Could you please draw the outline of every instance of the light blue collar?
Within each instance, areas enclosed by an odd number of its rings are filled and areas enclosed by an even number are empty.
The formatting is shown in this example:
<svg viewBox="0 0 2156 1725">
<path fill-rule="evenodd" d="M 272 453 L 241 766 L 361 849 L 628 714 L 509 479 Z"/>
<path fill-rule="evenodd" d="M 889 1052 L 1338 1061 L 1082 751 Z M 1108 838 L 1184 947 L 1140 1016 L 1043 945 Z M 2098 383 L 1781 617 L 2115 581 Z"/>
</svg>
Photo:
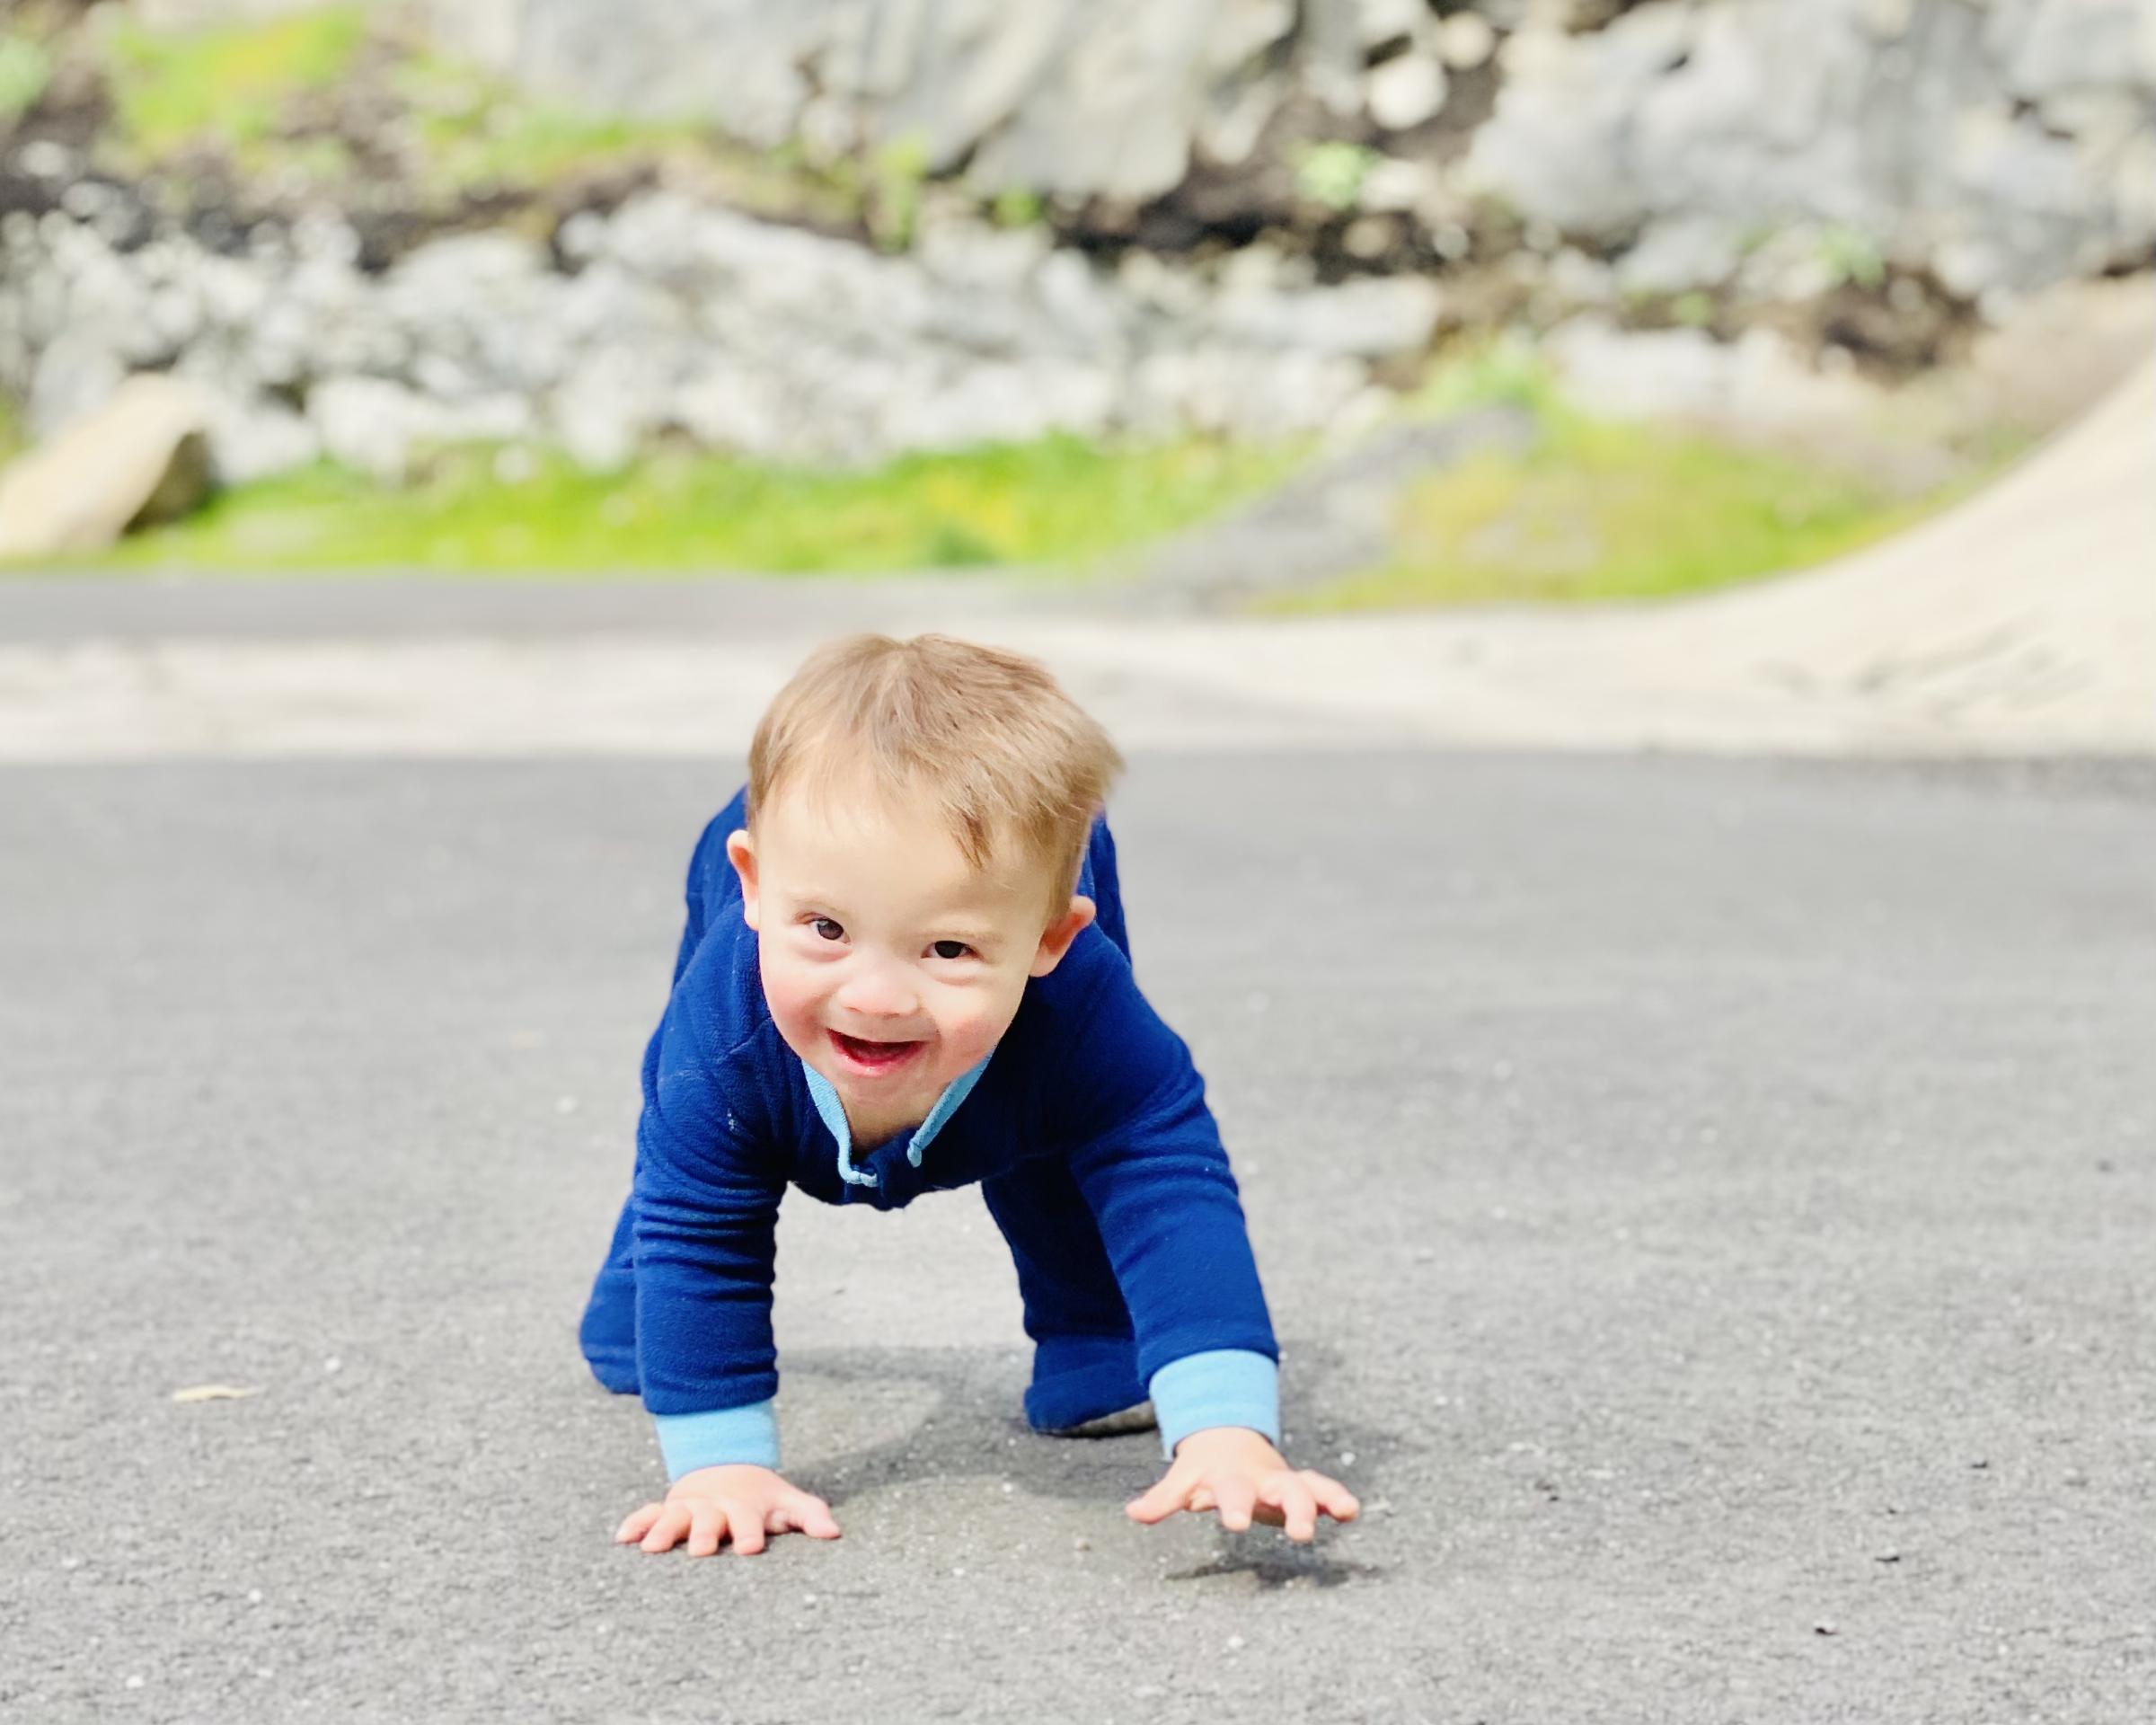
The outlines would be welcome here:
<svg viewBox="0 0 2156 1725">
<path fill-rule="evenodd" d="M 858 1170 L 853 1165 L 851 1132 L 842 1102 L 833 1085 L 805 1062 L 800 1063 L 817 1110 L 837 1141 L 837 1166 L 843 1180 L 851 1185 L 878 1185 L 878 1176 Z M 950 1082 L 923 1121 L 913 1133 L 906 1152 L 907 1162 L 915 1168 L 920 1167 L 923 1150 L 974 1087 L 993 1057 L 993 1050 L 975 1066 Z"/>
</svg>

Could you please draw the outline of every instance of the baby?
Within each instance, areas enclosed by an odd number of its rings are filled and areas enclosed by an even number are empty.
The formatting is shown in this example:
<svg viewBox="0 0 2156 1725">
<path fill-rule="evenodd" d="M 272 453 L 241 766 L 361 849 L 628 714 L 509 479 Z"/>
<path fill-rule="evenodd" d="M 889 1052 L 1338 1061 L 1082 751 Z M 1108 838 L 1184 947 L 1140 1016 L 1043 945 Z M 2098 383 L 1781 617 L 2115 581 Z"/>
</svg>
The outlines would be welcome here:
<svg viewBox="0 0 2156 1725">
<path fill-rule="evenodd" d="M 1134 983 L 1104 801 L 1121 756 L 1036 660 L 932 634 L 905 641 L 862 634 L 819 650 L 781 692 L 755 730 L 747 784 L 706 827 L 694 856 L 672 995 L 645 1056 L 634 1181 L 580 1328 L 584 1357 L 609 1390 L 640 1393 L 655 1420 L 671 1488 L 618 1529 L 647 1552 L 759 1552 L 774 1532 L 839 1536 L 829 1506 L 780 1474 L 771 1306 L 777 1210 L 789 1183 L 823 1201 L 897 1209 L 923 1192 L 976 1183 L 1012 1254 L 1034 1359 L 1023 1411 L 1036 1431 L 1082 1437 L 1158 1427 L 1167 1473 L 1126 1510 L 1141 1523 L 1213 1509 L 1233 1530 L 1263 1520 L 1307 1543 L 1321 1514 L 1352 1520 L 1357 1500 L 1335 1480 L 1289 1465 L 1277 1446 L 1277 1353 L 1232 1173 L 1188 1049 Z"/>
</svg>

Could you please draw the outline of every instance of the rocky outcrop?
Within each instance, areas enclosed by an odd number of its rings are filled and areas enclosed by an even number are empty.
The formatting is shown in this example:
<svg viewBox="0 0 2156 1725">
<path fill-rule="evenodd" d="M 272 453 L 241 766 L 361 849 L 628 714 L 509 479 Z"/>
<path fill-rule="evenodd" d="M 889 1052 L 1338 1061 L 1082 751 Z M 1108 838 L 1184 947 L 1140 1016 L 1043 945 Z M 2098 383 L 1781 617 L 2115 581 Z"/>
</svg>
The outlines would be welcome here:
<svg viewBox="0 0 2156 1725">
<path fill-rule="evenodd" d="M 431 13 L 441 41 L 579 103 L 706 118 L 741 138 L 903 183 L 903 234 L 862 217 L 849 237 L 752 219 L 680 181 L 630 179 L 580 205 L 517 205 L 517 233 L 451 229 L 503 216 L 478 205 L 403 223 L 273 210 L 236 202 L 192 225 L 83 170 L 88 156 L 57 133 L 0 145 L 0 377 L 46 432 L 97 404 L 132 370 L 168 369 L 204 389 L 218 469 L 243 480 L 325 455 L 392 474 L 430 442 L 549 439 L 602 466 L 662 436 L 789 461 L 844 462 L 1055 430 L 1289 434 L 1361 424 L 1442 328 L 1558 328 L 1589 312 L 1580 368 L 1611 374 L 1605 324 L 1687 326 L 1662 343 L 1702 376 L 1733 358 L 1776 376 L 1816 353 L 1907 368 L 1931 363 L 2045 283 L 2156 262 L 2156 0 L 1135 0 L 919 3 L 915 0 L 443 0 Z M 250 15 L 304 0 L 155 0 L 172 16 Z M 1008 191 L 1042 219 L 1005 229 L 983 217 L 981 199 Z"/>
<path fill-rule="evenodd" d="M 1530 29 L 1506 44 L 1506 81 L 1490 122 L 1477 131 L 1467 171 L 1471 183 L 1568 234 L 1629 253 L 1619 268 L 1628 285 L 1656 292 L 1719 287 L 1740 274 L 1746 253 L 1774 231 L 1808 227 L 1830 267 L 1835 247 L 1934 272 L 1949 290 L 1972 298 L 2147 261 L 2156 248 L 2156 5 L 2133 0 L 1763 0 L 1745 5 L 1656 0 L 1590 35 Z"/>
<path fill-rule="evenodd" d="M 915 145 L 929 172 L 960 174 L 985 193 L 1008 188 L 1134 203 L 1163 197 L 1199 172 L 1288 151 L 1320 131 L 1380 152 L 1433 234 L 1480 195 L 1599 252 L 1641 253 L 1624 286 L 1655 293 L 1723 286 L 1763 233 L 1797 225 L 1831 256 L 1863 247 L 1973 297 L 2146 261 L 2156 252 L 2156 0 L 1483 0 L 1472 9 L 1418 0 L 1030 0 L 1024 5 L 867 0 L 436 0 L 435 24 L 446 39 L 549 92 L 607 107 L 706 118 L 759 145 L 795 140 L 832 155 Z"/>
<path fill-rule="evenodd" d="M 800 137 L 831 154 L 906 145 L 932 173 L 965 168 L 976 185 L 1144 199 L 1183 180 L 1195 138 L 1214 125 L 1237 126 L 1238 90 L 1276 104 L 1261 76 L 1272 52 L 1295 31 L 1295 7 L 1286 0 L 1211 0 L 1164 4 L 1156 0 L 972 0 L 934 7 L 901 0 L 793 0 L 782 6 L 729 0 L 438 0 L 432 12 L 444 42 L 553 94 L 624 111 L 714 119 L 742 139 L 770 147 Z"/>
<path fill-rule="evenodd" d="M 1439 288 L 1422 279 L 1362 280 L 1328 288 L 1244 270 L 1212 286 L 1135 252 L 1111 273 L 1032 230 L 939 229 L 900 259 L 660 192 L 568 223 L 552 250 L 503 232 L 438 238 L 375 276 L 357 267 L 352 233 L 331 218 L 265 237 L 245 256 L 219 256 L 179 235 L 128 251 L 63 212 L 0 220 L 0 381 L 25 395 L 40 430 L 69 418 L 129 369 L 165 368 L 204 392 L 219 473 L 242 480 L 325 456 L 393 477 L 427 444 L 538 439 L 562 444 L 591 466 L 616 465 L 663 434 L 757 456 L 814 463 L 865 463 L 900 452 L 1074 432 L 1214 430 L 1267 438 L 1324 429 L 1372 398 L 1374 362 L 1426 347 L 1440 312 Z"/>
</svg>

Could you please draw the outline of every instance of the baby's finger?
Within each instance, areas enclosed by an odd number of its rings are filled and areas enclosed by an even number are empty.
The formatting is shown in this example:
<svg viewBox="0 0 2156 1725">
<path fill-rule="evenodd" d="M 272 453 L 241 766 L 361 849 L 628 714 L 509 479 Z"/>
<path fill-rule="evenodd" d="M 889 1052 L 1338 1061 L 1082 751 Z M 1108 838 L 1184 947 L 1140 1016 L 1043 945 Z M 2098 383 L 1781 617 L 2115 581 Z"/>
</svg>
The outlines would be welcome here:
<svg viewBox="0 0 2156 1725">
<path fill-rule="evenodd" d="M 734 1552 L 738 1555 L 754 1555 L 761 1552 L 766 1545 L 764 1517 L 755 1506 L 736 1502 L 726 1505 L 728 1520 L 732 1535 Z"/>
<path fill-rule="evenodd" d="M 670 1551 L 690 1525 L 690 1513 L 683 1505 L 672 1504 L 661 1506 L 661 1513 L 642 1539 L 641 1547 L 648 1552 L 657 1553 Z"/>
<path fill-rule="evenodd" d="M 788 1501 L 782 1512 L 784 1518 L 781 1526 L 793 1528 L 815 1538 L 828 1539 L 841 1537 L 841 1531 L 826 1502 L 809 1494 L 801 1493 Z"/>
<path fill-rule="evenodd" d="M 1215 1508 L 1215 1497 L 1210 1486 L 1200 1484 L 1190 1492 L 1188 1499 L 1188 1508 L 1195 1513 L 1203 1513 Z"/>
<path fill-rule="evenodd" d="M 727 1515 L 718 1505 L 701 1501 L 692 1508 L 691 1528 L 687 1547 L 688 1555 L 694 1557 L 711 1556 L 717 1552 L 727 1526 Z"/>
<path fill-rule="evenodd" d="M 1311 1491 L 1318 1506 L 1325 1514 L 1340 1522 L 1353 1521 L 1359 1513 L 1359 1500 L 1339 1482 L 1312 1470 L 1302 1470 L 1300 1476 Z"/>
<path fill-rule="evenodd" d="M 1222 1526 L 1231 1531 L 1245 1531 L 1250 1525 L 1257 1495 L 1248 1479 L 1237 1477 L 1220 1482 L 1215 1488 L 1219 1507 L 1219 1517 Z"/>
<path fill-rule="evenodd" d="M 1190 1476 L 1177 1465 L 1144 1494 L 1127 1505 L 1127 1514 L 1142 1524 L 1155 1524 L 1187 1507 L 1190 1491 Z"/>
<path fill-rule="evenodd" d="M 663 1512 L 665 1505 L 654 1501 L 630 1514 L 620 1526 L 614 1537 L 617 1543 L 627 1543 L 641 1540 Z"/>
<path fill-rule="evenodd" d="M 1271 1476 L 1259 1488 L 1259 1501 L 1277 1507 L 1287 1537 L 1298 1543 L 1310 1543 L 1315 1535 L 1316 1502 L 1311 1489 L 1294 1473 L 1283 1473 Z"/>
</svg>

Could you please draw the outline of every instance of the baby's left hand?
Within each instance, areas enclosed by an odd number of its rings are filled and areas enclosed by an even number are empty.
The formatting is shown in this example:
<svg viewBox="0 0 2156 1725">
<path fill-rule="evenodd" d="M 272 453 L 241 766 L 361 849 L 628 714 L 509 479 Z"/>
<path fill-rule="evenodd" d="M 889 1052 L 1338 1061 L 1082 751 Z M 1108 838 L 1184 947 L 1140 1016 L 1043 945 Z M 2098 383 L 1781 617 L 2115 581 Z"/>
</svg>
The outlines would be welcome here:
<svg viewBox="0 0 2156 1725">
<path fill-rule="evenodd" d="M 1199 1430 L 1180 1440 L 1167 1475 L 1143 1496 L 1127 1505 L 1127 1515 L 1150 1525 L 1184 1509 L 1200 1513 L 1217 1508 L 1222 1526 L 1236 1532 L 1247 1529 L 1253 1520 L 1284 1527 L 1289 1539 L 1306 1544 L 1314 1538 L 1317 1515 L 1321 1512 L 1344 1524 L 1360 1513 L 1357 1499 L 1337 1482 L 1311 1469 L 1294 1470 L 1265 1436 L 1246 1428 L 1223 1427 Z"/>
</svg>

